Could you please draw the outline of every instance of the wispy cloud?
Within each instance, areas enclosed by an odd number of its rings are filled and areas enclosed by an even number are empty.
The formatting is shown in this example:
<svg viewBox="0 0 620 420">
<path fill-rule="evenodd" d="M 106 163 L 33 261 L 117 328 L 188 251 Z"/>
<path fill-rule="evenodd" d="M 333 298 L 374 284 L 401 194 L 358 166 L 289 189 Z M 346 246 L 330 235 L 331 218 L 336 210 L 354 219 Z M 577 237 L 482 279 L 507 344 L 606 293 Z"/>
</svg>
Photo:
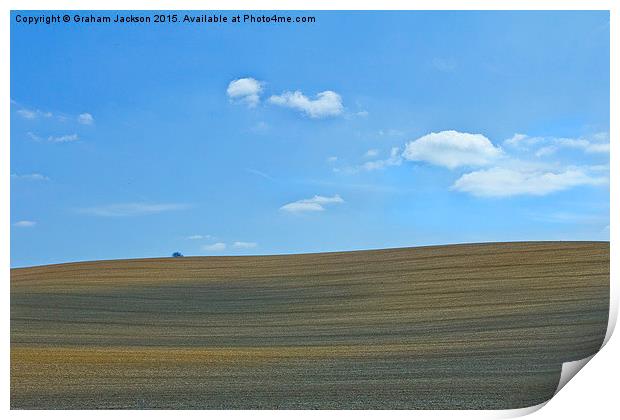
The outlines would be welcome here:
<svg viewBox="0 0 620 420">
<path fill-rule="evenodd" d="M 41 142 L 46 141 L 52 143 L 67 143 L 74 142 L 79 140 L 78 134 L 69 134 L 57 136 L 49 136 L 45 139 L 38 135 L 32 132 L 27 132 L 26 135 L 32 140 L 36 142 Z"/>
<path fill-rule="evenodd" d="M 364 163 L 358 168 L 367 171 L 378 170 L 383 169 L 390 166 L 397 166 L 402 163 L 402 159 L 399 147 L 393 147 L 390 152 L 389 158 L 371 161 L 369 161 Z"/>
<path fill-rule="evenodd" d="M 403 159 L 399 147 L 393 147 L 390 151 L 389 156 L 383 159 L 370 160 L 356 166 L 349 166 L 334 168 L 333 172 L 341 172 L 345 174 L 355 174 L 361 171 L 369 171 L 380 170 L 392 166 L 397 166 L 401 164 Z M 364 156 L 364 158 L 375 157 L 379 154 L 379 151 L 375 149 L 370 149 Z"/>
<path fill-rule="evenodd" d="M 553 172 L 547 171 L 499 167 L 495 167 L 463 174 L 453 185 L 451 189 L 482 197 L 507 197 L 521 195 L 541 196 L 579 186 L 607 184 L 607 177 L 591 176 L 583 170 L 571 169 Z"/>
<path fill-rule="evenodd" d="M 16 222 L 12 225 L 15 227 L 22 228 L 30 228 L 35 226 L 37 222 L 28 220 L 23 220 L 21 221 Z"/>
<path fill-rule="evenodd" d="M 290 108 L 298 110 L 304 113 L 311 118 L 321 118 L 337 116 L 342 114 L 344 110 L 341 96 L 336 92 L 328 90 L 318 93 L 315 99 L 311 99 L 306 96 L 300 91 L 289 92 L 288 90 L 280 95 L 274 95 L 269 98 L 270 103 L 276 105 Z"/>
<path fill-rule="evenodd" d="M 34 119 L 43 118 L 50 118 L 54 115 L 52 113 L 47 111 L 43 111 L 36 109 L 20 108 L 22 109 L 20 109 L 16 111 L 18 115 L 25 119 L 34 120 Z"/>
<path fill-rule="evenodd" d="M 337 194 L 331 197 L 316 195 L 312 198 L 300 200 L 283 205 L 280 209 L 284 211 L 292 213 L 311 212 L 324 211 L 326 205 L 335 204 L 341 204 L 345 201 Z"/>
<path fill-rule="evenodd" d="M 515 149 L 525 151 L 536 149 L 534 153 L 536 157 L 542 157 L 553 154 L 563 149 L 574 149 L 593 154 L 600 153 L 610 153 L 609 135 L 605 132 L 601 132 L 588 137 L 566 138 L 568 137 L 555 137 L 531 136 L 524 134 L 516 134 L 510 138 L 504 141 L 504 144 Z"/>
<path fill-rule="evenodd" d="M 68 135 L 54 136 L 49 136 L 47 139 L 48 142 L 55 143 L 63 143 L 74 142 L 79 140 L 79 136 L 76 134 L 66 134 Z"/>
<path fill-rule="evenodd" d="M 186 239 L 191 240 L 210 240 L 215 239 L 212 235 L 208 235 L 196 234 L 195 235 L 191 235 L 186 237 Z"/>
<path fill-rule="evenodd" d="M 148 203 L 123 203 L 119 204 L 113 204 L 76 209 L 79 213 L 103 217 L 121 217 L 154 214 L 172 211 L 176 211 L 189 208 L 189 205 L 176 203 L 162 203 L 158 204 Z"/>
<path fill-rule="evenodd" d="M 47 181 L 51 180 L 48 177 L 38 173 L 22 174 L 18 174 L 14 173 L 12 174 L 11 175 L 11 179 L 17 179 L 39 181 Z"/>
<path fill-rule="evenodd" d="M 227 247 L 225 243 L 221 242 L 211 244 L 202 246 L 201 249 L 205 251 L 222 251 L 226 249 Z"/>
<path fill-rule="evenodd" d="M 263 88 L 262 87 L 264 83 L 252 78 L 240 78 L 230 82 L 227 89 L 227 95 L 232 101 L 244 103 L 251 108 L 256 107 L 260 101 L 260 94 Z"/>
<path fill-rule="evenodd" d="M 39 142 L 43 140 L 41 137 L 34 133 L 29 131 L 29 132 L 26 133 L 27 137 L 33 141 Z"/>
<path fill-rule="evenodd" d="M 94 118 L 91 113 L 85 112 L 75 116 L 75 114 L 71 115 L 65 113 L 57 112 L 53 113 L 49 111 L 45 111 L 20 104 L 16 100 L 11 100 L 11 104 L 19 108 L 16 112 L 19 116 L 27 120 L 48 119 L 53 118 L 61 122 L 72 121 L 76 121 L 80 124 L 89 125 L 94 123 Z"/>
<path fill-rule="evenodd" d="M 259 245 L 255 242 L 249 242 L 237 241 L 232 244 L 233 249 L 234 248 L 241 249 L 248 249 L 255 248 Z"/>
<path fill-rule="evenodd" d="M 250 168 L 246 168 L 245 171 L 254 175 L 267 179 L 271 181 L 272 181 L 276 180 L 271 176 L 264 172 L 254 169 Z"/>
</svg>

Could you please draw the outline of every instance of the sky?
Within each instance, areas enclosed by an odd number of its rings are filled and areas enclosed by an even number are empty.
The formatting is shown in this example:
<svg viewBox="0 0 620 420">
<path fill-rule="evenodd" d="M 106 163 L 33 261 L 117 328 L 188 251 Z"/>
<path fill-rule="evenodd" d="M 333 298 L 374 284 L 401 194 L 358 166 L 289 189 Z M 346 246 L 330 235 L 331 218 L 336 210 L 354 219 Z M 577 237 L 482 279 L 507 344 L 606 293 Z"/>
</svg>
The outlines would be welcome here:
<svg viewBox="0 0 620 420">
<path fill-rule="evenodd" d="M 11 13 L 11 266 L 16 267 L 75 261 L 168 256 L 177 250 L 185 255 L 245 255 L 319 252 L 478 242 L 541 240 L 609 240 L 609 12 L 523 12 L 296 12 L 289 15 L 316 16 L 316 23 L 270 24 L 28 24 L 16 22 L 15 15 L 36 16 L 42 12 Z"/>
</svg>

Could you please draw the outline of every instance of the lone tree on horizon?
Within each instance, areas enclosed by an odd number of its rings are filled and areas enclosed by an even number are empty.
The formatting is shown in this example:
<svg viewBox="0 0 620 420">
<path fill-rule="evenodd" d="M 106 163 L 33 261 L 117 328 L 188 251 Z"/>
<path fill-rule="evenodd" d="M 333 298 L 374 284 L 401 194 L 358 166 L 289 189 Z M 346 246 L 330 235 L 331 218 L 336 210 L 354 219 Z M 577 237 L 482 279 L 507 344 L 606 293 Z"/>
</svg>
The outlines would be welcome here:
<svg viewBox="0 0 620 420">
<path fill-rule="evenodd" d="M 183 254 L 180 252 L 177 251 L 172 254 L 172 257 L 176 258 L 183 257 Z"/>
</svg>

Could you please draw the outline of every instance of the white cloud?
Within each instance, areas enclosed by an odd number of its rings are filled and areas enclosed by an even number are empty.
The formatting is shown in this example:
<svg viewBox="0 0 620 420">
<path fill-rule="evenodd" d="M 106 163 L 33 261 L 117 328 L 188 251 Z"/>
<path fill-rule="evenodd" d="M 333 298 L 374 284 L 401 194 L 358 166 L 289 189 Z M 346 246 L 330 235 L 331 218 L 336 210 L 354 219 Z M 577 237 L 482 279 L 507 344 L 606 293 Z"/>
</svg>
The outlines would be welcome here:
<svg viewBox="0 0 620 420">
<path fill-rule="evenodd" d="M 50 179 L 49 178 L 43 175 L 38 173 L 24 174 L 17 174 L 13 173 L 15 174 L 11 174 L 11 178 L 14 179 L 34 180 L 35 181 L 47 181 Z"/>
<path fill-rule="evenodd" d="M 516 134 L 511 138 L 504 141 L 505 145 L 521 150 L 529 150 L 536 146 L 538 147 L 534 154 L 538 157 L 544 157 L 555 153 L 562 149 L 575 149 L 583 151 L 587 153 L 609 153 L 610 149 L 608 133 L 597 133 L 588 137 L 571 138 L 555 137 L 534 137 L 523 134 Z"/>
<path fill-rule="evenodd" d="M 230 82 L 227 89 L 227 95 L 232 100 L 244 103 L 251 108 L 256 106 L 260 101 L 260 94 L 262 90 L 263 83 L 253 78 L 240 78 Z"/>
<path fill-rule="evenodd" d="M 367 117 L 369 114 L 369 112 L 365 110 L 361 110 L 363 111 L 359 111 L 355 113 L 356 116 L 363 117 Z"/>
<path fill-rule="evenodd" d="M 62 143 L 73 142 L 79 140 L 79 136 L 76 134 L 70 134 L 72 135 L 53 136 L 49 136 L 47 140 L 50 142 L 55 143 Z"/>
<path fill-rule="evenodd" d="M 332 204 L 340 204 L 345 202 L 338 194 L 330 197 L 316 195 L 309 199 L 304 199 L 289 203 L 284 205 L 280 208 L 281 210 L 293 213 L 306 212 L 310 212 L 325 211 L 325 205 Z"/>
<path fill-rule="evenodd" d="M 369 171 L 383 169 L 386 167 L 399 165 L 402 163 L 402 159 L 399 147 L 393 147 L 388 158 L 380 160 L 370 161 L 366 162 L 359 167 L 359 169 Z"/>
<path fill-rule="evenodd" d="M 188 208 L 189 206 L 185 204 L 166 203 L 160 204 L 138 203 L 124 203 L 120 204 L 114 204 L 84 208 L 76 210 L 80 213 L 104 217 L 119 217 L 132 216 L 161 213 L 171 211 L 182 210 Z"/>
<path fill-rule="evenodd" d="M 535 152 L 535 156 L 540 158 L 554 153 L 558 150 L 558 146 L 544 146 L 539 149 Z"/>
<path fill-rule="evenodd" d="M 269 98 L 269 102 L 276 105 L 287 107 L 301 111 L 312 118 L 321 118 L 341 115 L 344 109 L 342 104 L 342 100 L 340 95 L 333 91 L 328 90 L 317 94 L 315 99 L 310 99 L 304 95 L 301 91 L 297 91 L 293 92 L 287 91 L 279 95 L 274 95 Z"/>
<path fill-rule="evenodd" d="M 503 144 L 510 146 L 518 146 L 524 143 L 530 143 L 534 141 L 534 142 L 540 139 L 541 138 L 534 137 L 530 137 L 524 134 L 519 133 L 515 133 L 511 138 L 505 140 Z"/>
<path fill-rule="evenodd" d="M 37 117 L 37 113 L 34 111 L 25 109 L 21 109 L 16 112 L 25 119 L 34 119 Z"/>
<path fill-rule="evenodd" d="M 369 149 L 364 155 L 365 158 L 375 157 L 378 156 L 379 152 L 377 149 Z"/>
<path fill-rule="evenodd" d="M 203 245 L 202 248 L 203 250 L 208 251 L 222 251 L 226 249 L 226 244 L 222 242 L 218 242 L 216 243 L 207 245 Z"/>
<path fill-rule="evenodd" d="M 27 132 L 26 135 L 32 140 L 38 142 L 42 141 L 42 138 L 34 133 L 32 132 Z"/>
<path fill-rule="evenodd" d="M 495 167 L 488 169 L 480 170 L 464 174 L 453 184 L 452 189 L 482 197 L 504 197 L 520 195 L 530 195 L 541 196 L 579 186 L 590 185 L 601 185 L 608 182 L 607 177 L 594 177 L 588 174 L 583 170 L 575 168 L 561 171 L 522 170 L 510 168 Z"/>
<path fill-rule="evenodd" d="M 94 123 L 94 119 L 92 115 L 89 113 L 83 113 L 78 116 L 78 122 L 81 124 L 86 125 L 90 125 Z"/>
<path fill-rule="evenodd" d="M 610 146 L 608 142 L 600 142 L 596 143 L 586 139 L 582 138 L 572 139 L 574 138 L 554 138 L 549 140 L 558 148 L 567 148 L 580 149 L 588 153 L 608 153 L 610 150 Z"/>
<path fill-rule="evenodd" d="M 255 242 L 249 242 L 237 241 L 232 244 L 233 249 L 234 248 L 243 249 L 249 249 L 257 247 L 258 244 Z"/>
<path fill-rule="evenodd" d="M 68 135 L 53 136 L 49 136 L 46 140 L 52 143 L 65 143 L 74 142 L 79 140 L 78 134 L 66 134 Z M 38 135 L 32 132 L 26 132 L 27 136 L 33 141 L 40 142 L 44 141 L 44 139 Z"/>
<path fill-rule="evenodd" d="M 25 119 L 33 120 L 41 118 L 52 118 L 52 117 L 61 122 L 72 120 L 76 121 L 81 124 L 89 125 L 95 122 L 92 114 L 86 112 L 78 115 L 69 115 L 61 113 L 54 113 L 47 111 L 43 111 L 38 109 L 28 108 L 21 105 L 12 99 L 10 104 L 20 107 L 16 112 L 19 116 Z"/>
<path fill-rule="evenodd" d="M 326 161 L 331 164 L 332 164 L 338 161 L 338 157 L 334 156 L 331 156 L 326 159 Z"/>
<path fill-rule="evenodd" d="M 586 152 L 591 153 L 609 153 L 610 151 L 610 144 L 608 143 L 606 144 L 590 144 L 585 150 Z"/>
<path fill-rule="evenodd" d="M 48 118 L 52 117 L 54 115 L 50 112 L 49 112 L 24 108 L 17 110 L 17 114 L 26 119 L 36 119 L 41 117 Z"/>
<path fill-rule="evenodd" d="M 463 133 L 452 130 L 435 133 L 428 134 L 408 143 L 405 147 L 403 157 L 408 160 L 415 161 L 425 161 L 437 165 L 453 169 L 460 166 L 481 166 L 489 164 L 502 155 L 502 149 L 494 146 L 489 139 L 480 134 Z"/>
<path fill-rule="evenodd" d="M 13 223 L 15 224 L 12 225 L 16 227 L 25 228 L 33 227 L 37 224 L 36 223 L 35 221 L 24 220 Z"/>
<path fill-rule="evenodd" d="M 214 237 L 210 235 L 205 235 L 197 234 L 195 235 L 191 235 L 187 237 L 186 238 L 186 239 L 191 240 L 207 240 L 214 239 Z"/>
</svg>

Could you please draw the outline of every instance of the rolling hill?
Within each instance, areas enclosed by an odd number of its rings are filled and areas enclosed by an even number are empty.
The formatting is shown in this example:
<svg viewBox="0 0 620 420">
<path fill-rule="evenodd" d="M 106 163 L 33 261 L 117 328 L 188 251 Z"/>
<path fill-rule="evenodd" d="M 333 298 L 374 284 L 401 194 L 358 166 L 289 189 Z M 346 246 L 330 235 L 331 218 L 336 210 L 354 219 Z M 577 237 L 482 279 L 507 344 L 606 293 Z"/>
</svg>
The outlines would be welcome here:
<svg viewBox="0 0 620 420">
<path fill-rule="evenodd" d="M 563 362 L 584 358 L 598 351 L 606 332 L 609 302 L 609 242 L 527 242 L 439 246 L 316 254 L 234 257 L 195 257 L 85 262 L 11 269 L 11 408 L 199 408 L 255 408 L 472 409 L 521 408 L 548 400 L 555 392 Z"/>
</svg>

